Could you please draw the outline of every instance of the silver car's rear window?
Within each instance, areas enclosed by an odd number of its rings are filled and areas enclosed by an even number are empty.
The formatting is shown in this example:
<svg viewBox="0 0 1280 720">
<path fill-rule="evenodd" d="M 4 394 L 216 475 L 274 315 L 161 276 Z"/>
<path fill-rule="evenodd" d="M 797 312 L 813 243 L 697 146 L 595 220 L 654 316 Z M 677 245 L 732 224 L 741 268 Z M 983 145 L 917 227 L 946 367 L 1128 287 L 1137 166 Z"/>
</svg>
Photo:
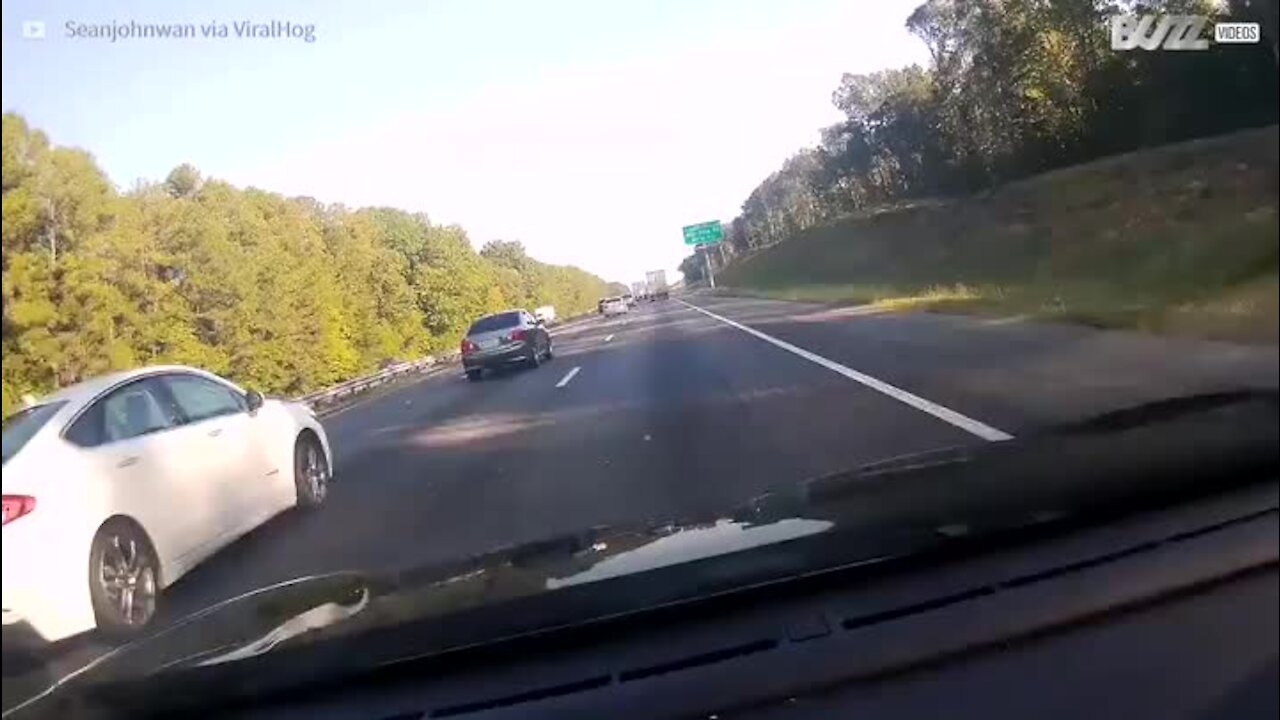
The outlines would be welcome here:
<svg viewBox="0 0 1280 720">
<path fill-rule="evenodd" d="M 2 449 L 3 455 L 3 463 L 7 463 L 49 420 L 66 402 L 53 402 L 26 408 L 10 416 L 3 421 Z"/>
<path fill-rule="evenodd" d="M 485 317 L 478 320 L 473 324 L 467 334 L 474 334 L 494 331 L 516 326 L 520 324 L 520 313 L 516 312 L 509 312 Z"/>
</svg>

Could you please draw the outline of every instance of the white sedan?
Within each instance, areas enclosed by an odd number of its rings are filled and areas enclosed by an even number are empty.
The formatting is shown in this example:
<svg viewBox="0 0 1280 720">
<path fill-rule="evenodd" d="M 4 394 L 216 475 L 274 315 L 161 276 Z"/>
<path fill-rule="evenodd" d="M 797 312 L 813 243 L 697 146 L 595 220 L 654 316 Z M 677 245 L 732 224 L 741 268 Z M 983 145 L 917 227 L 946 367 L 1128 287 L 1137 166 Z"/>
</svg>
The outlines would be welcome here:
<svg viewBox="0 0 1280 720">
<path fill-rule="evenodd" d="M 323 427 L 307 406 L 246 391 L 211 373 L 182 366 L 161 366 L 116 373 L 79 383 L 42 399 L 3 421 L 3 624 L 25 622 L 48 642 L 96 628 L 112 635 L 138 633 L 153 617 L 159 592 L 215 552 L 289 507 L 313 507 L 323 502 L 331 476 L 332 457 Z"/>
</svg>

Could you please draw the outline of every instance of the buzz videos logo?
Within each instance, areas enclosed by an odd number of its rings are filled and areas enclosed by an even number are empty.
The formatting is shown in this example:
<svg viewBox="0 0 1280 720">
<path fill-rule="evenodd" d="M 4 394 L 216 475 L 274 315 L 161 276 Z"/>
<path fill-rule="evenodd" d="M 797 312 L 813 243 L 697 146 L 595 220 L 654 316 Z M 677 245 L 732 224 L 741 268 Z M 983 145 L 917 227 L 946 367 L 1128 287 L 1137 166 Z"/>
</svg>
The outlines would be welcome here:
<svg viewBox="0 0 1280 720">
<path fill-rule="evenodd" d="M 1149 15 L 1116 15 L 1110 17 L 1111 49 L 1118 51 L 1142 50 L 1195 51 L 1209 50 L 1211 42 L 1205 35 L 1205 27 L 1213 24 L 1213 42 L 1220 44 L 1249 44 L 1261 42 L 1260 24 L 1248 22 L 1229 22 L 1211 23 L 1208 17 L 1192 15 Z"/>
</svg>

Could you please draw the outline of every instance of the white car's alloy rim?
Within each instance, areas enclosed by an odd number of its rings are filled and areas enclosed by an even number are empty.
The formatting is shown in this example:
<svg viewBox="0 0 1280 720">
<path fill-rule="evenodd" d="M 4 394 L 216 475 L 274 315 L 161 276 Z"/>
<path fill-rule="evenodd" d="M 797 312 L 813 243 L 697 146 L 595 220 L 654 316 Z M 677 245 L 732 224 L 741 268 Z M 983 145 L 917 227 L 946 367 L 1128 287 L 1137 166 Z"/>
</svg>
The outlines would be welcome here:
<svg viewBox="0 0 1280 720">
<path fill-rule="evenodd" d="M 324 498 L 326 491 L 327 472 L 324 461 L 314 443 L 309 443 L 305 453 L 303 473 L 314 499 L 318 501 Z"/>
<path fill-rule="evenodd" d="M 119 613 L 120 619 L 129 625 L 144 625 L 154 612 L 156 597 L 156 579 L 154 570 L 145 551 L 140 550 L 137 540 L 131 537 L 123 540 L 119 535 L 112 535 L 103 553 L 99 571 L 99 578 L 106 595 Z"/>
</svg>

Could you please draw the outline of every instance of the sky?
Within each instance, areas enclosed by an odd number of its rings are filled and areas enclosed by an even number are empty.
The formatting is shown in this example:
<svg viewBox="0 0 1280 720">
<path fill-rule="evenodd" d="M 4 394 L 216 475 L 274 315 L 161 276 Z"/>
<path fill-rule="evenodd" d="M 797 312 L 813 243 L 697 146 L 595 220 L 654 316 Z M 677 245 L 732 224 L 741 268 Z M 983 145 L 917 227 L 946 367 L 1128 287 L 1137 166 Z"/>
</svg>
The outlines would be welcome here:
<svg viewBox="0 0 1280 720">
<path fill-rule="evenodd" d="M 928 61 L 924 45 L 905 31 L 905 19 L 920 0 L 368 0 L 360 3 L 299 0 L 230 0 L 182 6 L 168 1 L 6 0 L 3 6 L 2 105 L 48 134 L 54 144 L 86 148 L 116 185 L 127 190 L 137 179 L 158 180 L 185 161 L 209 177 L 351 207 L 390 206 L 427 214 L 436 222 L 461 224 L 477 247 L 492 239 L 520 240 L 538 260 L 580 266 L 611 280 L 634 281 L 653 268 L 675 269 L 685 254 L 680 227 L 707 220 L 731 221 L 752 189 L 795 151 L 817 143 L 819 129 L 841 119 L 829 99 L 844 72 L 860 73 Z M 194 38 L 71 38 L 68 26 L 128 24 L 193 23 Z M 275 21 L 297 28 L 293 37 L 237 37 L 237 23 Z M 43 22 L 43 39 L 24 38 L 34 22 Z M 226 24 L 226 38 L 203 29 Z"/>
</svg>

